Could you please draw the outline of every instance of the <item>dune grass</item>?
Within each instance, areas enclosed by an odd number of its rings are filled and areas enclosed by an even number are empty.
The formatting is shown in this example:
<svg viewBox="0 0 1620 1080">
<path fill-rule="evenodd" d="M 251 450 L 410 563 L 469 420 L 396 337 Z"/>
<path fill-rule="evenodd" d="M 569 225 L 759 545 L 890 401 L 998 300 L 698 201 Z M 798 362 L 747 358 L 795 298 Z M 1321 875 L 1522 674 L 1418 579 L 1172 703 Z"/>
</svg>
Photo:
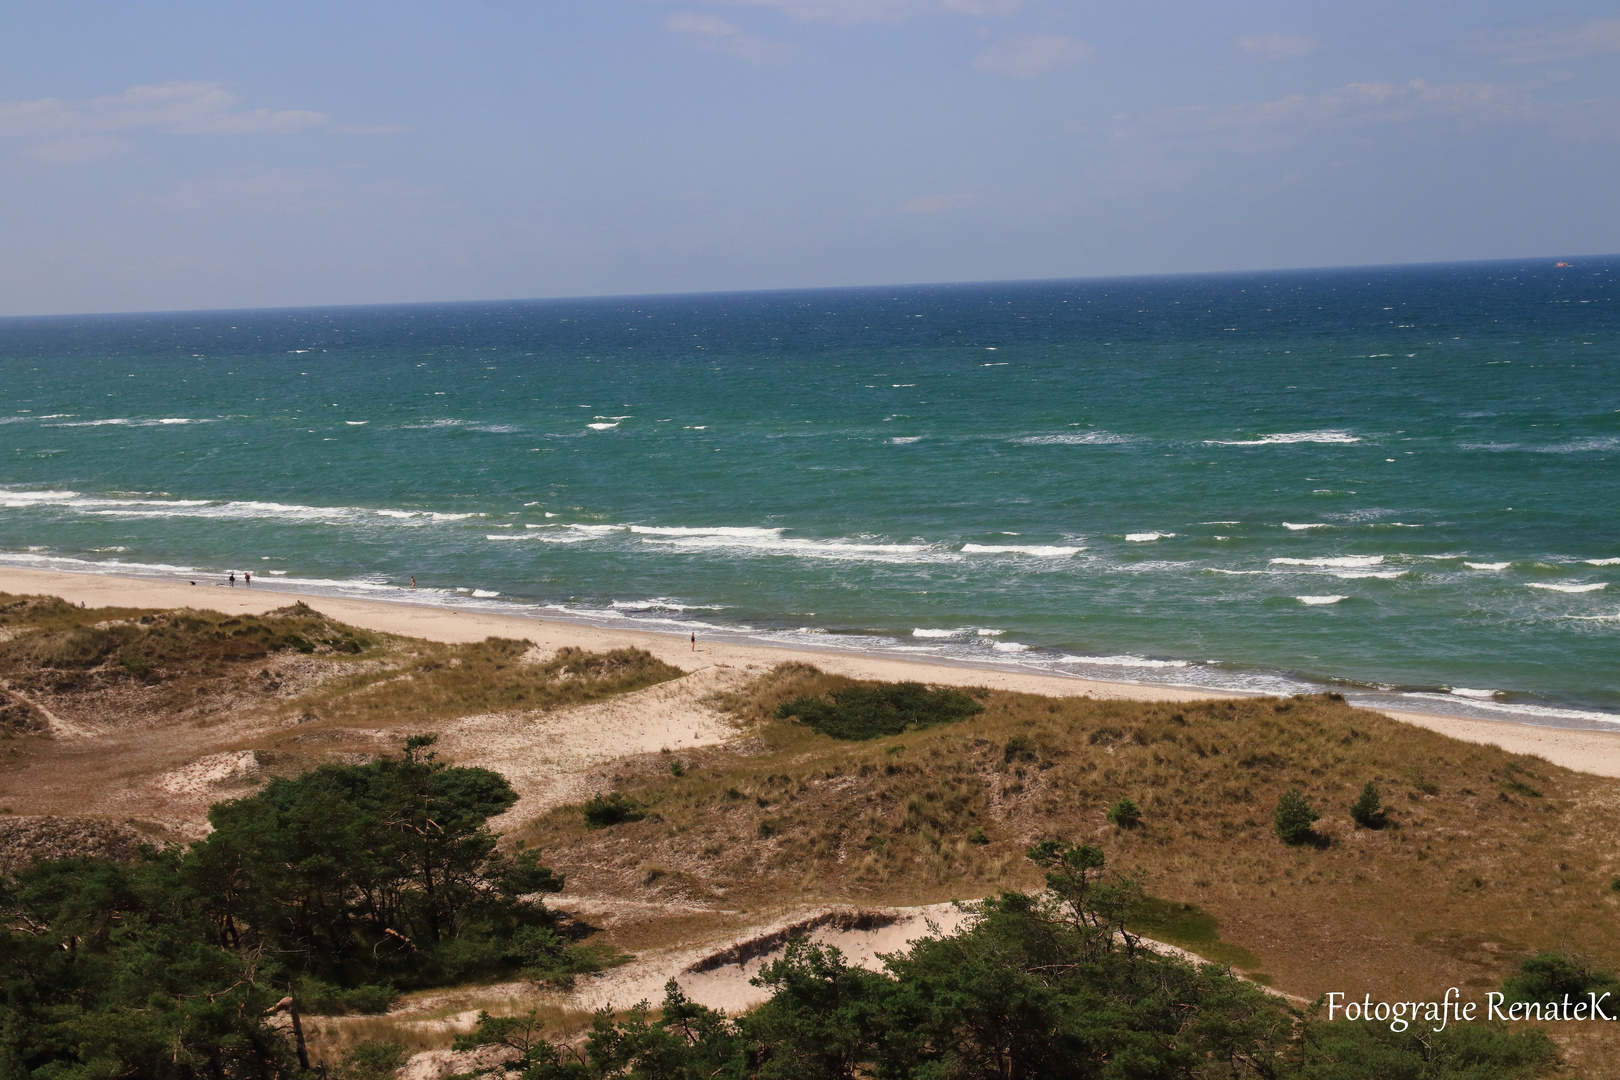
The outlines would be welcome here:
<svg viewBox="0 0 1620 1080">
<path fill-rule="evenodd" d="M 1021 852 L 1032 841 L 1066 836 L 1102 846 L 1113 868 L 1138 876 L 1164 906 L 1149 919 L 1167 940 L 1270 977 L 1278 987 L 1308 998 L 1329 990 L 1397 994 L 1496 987 L 1518 958 L 1541 948 L 1584 953 L 1606 966 L 1620 966 L 1620 893 L 1611 887 L 1620 859 L 1610 839 L 1620 808 L 1620 785 L 1493 747 L 1464 743 L 1348 706 L 1334 695 L 1162 704 L 974 691 L 986 711 L 955 724 L 867 742 L 838 741 L 792 721 L 759 720 L 755 737 L 742 747 L 695 752 L 678 778 L 657 760 L 620 764 L 623 794 L 648 807 L 646 819 L 592 831 L 577 807 L 555 810 L 521 832 L 570 877 L 570 891 L 630 897 L 705 900 L 734 909 L 816 900 L 902 904 L 934 902 L 1039 884 Z M 724 702 L 742 717 L 767 717 L 784 701 L 848 684 L 801 665 L 771 673 Z M 1272 831 L 1278 797 L 1293 786 L 1321 813 L 1314 844 L 1284 845 Z M 1384 793 L 1384 828 L 1356 828 L 1348 810 L 1369 780 Z M 1108 823 L 1106 811 L 1124 797 L 1138 805 L 1142 820 L 1132 829 Z"/>
</svg>

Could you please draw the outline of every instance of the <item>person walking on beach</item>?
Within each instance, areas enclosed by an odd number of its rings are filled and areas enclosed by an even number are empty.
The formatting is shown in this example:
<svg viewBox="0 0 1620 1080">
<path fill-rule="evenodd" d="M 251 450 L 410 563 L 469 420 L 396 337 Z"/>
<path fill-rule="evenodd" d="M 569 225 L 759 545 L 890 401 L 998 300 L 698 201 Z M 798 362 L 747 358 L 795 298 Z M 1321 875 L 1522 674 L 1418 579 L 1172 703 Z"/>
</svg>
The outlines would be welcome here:
<svg viewBox="0 0 1620 1080">
<path fill-rule="evenodd" d="M 229 581 L 230 587 L 234 587 L 236 583 L 236 577 L 233 570 L 229 575 Z"/>
<path fill-rule="evenodd" d="M 251 587 L 251 573 L 244 570 L 243 580 L 246 587 Z"/>
<path fill-rule="evenodd" d="M 695 639 L 696 637 L 695 632 L 692 632 L 691 637 L 691 648 L 695 653 Z"/>
</svg>

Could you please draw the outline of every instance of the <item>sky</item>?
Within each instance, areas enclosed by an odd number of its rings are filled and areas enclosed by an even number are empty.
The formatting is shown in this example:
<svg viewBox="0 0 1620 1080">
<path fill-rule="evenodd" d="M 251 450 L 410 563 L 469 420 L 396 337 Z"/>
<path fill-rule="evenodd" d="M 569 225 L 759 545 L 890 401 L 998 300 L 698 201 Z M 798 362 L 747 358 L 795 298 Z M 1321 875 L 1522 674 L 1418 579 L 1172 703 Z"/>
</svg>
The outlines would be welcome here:
<svg viewBox="0 0 1620 1080">
<path fill-rule="evenodd" d="M 1611 0 L 1231 0 L 397 0 L 358 2 L 53 0 L 0 7 L 0 315 L 381 303 L 1078 277 L 1620 253 L 1620 12 Z"/>
</svg>

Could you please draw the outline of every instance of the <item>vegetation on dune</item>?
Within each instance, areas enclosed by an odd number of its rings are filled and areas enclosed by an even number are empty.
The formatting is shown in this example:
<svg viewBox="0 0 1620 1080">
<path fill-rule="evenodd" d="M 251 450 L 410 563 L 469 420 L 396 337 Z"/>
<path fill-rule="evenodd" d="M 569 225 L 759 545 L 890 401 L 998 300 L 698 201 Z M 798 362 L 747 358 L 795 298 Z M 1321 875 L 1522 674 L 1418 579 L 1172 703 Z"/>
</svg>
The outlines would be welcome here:
<svg viewBox="0 0 1620 1080">
<path fill-rule="evenodd" d="M 952 723 L 983 711 L 983 706 L 968 695 L 957 690 L 927 687 L 917 683 L 851 685 L 829 691 L 826 698 L 803 696 L 781 703 L 774 712 L 777 719 L 797 718 L 818 733 L 845 740 L 864 740 Z"/>
<path fill-rule="evenodd" d="M 431 735 L 408 739 L 403 756 L 352 766 L 329 765 L 295 778 L 274 780 L 259 794 L 216 806 L 209 816 L 215 831 L 185 852 L 149 850 L 133 865 L 78 858 L 38 864 L 0 886 L 0 908 L 8 913 L 8 932 L 0 943 L 0 1077 L 280 1077 L 294 1074 L 297 1047 L 266 1023 L 284 997 L 301 1010 L 381 1011 L 399 989 L 505 974 L 557 981 L 612 960 L 611 951 L 582 949 L 559 933 L 559 920 L 534 894 L 559 891 L 563 881 L 530 852 L 500 853 L 486 820 L 511 806 L 516 797 L 502 776 L 482 769 L 452 767 L 434 758 Z"/>
<path fill-rule="evenodd" d="M 913 1080 L 1024 1080 L 1030 1078 L 1137 1080 L 1256 1077 L 1304 1080 L 1528 1080 L 1556 1068 L 1556 1051 L 1540 1029 L 1516 1033 L 1485 1025 L 1453 1026 L 1448 1032 L 1399 1037 L 1357 1022 L 1322 1023 L 1214 965 L 1196 965 L 1143 948 L 1124 921 L 1139 892 L 1132 880 L 1104 877 L 1102 851 L 1086 846 L 1047 840 L 1026 853 L 1045 873 L 1047 893 L 1006 892 L 971 906 L 972 918 L 954 934 L 927 936 L 885 959 L 883 973 L 852 967 L 836 948 L 796 939 L 753 982 L 773 992 L 766 1003 L 734 1019 L 692 1002 L 671 979 L 657 1019 L 645 1001 L 622 1018 L 602 1010 L 581 1048 L 546 1042 L 532 1016 L 481 1017 L 477 1030 L 457 1042 L 459 1049 L 492 1044 L 512 1049 L 524 1080 L 732 1077 L 765 1080 L 873 1077 Z"/>
<path fill-rule="evenodd" d="M 729 695 L 734 715 L 761 719 L 744 745 L 688 752 L 678 780 L 658 756 L 616 764 L 621 794 L 647 806 L 647 818 L 600 832 L 587 828 L 578 807 L 558 809 L 522 829 L 583 892 L 751 907 L 813 900 L 914 905 L 1036 885 L 1021 851 L 1031 843 L 1059 835 L 1086 837 L 1162 902 L 1153 936 L 1269 974 L 1279 987 L 1310 995 L 1348 983 L 1394 996 L 1429 992 L 1434 986 L 1495 987 L 1521 956 L 1578 942 L 1603 965 L 1620 964 L 1620 892 L 1609 887 L 1620 866 L 1611 838 L 1620 803 L 1615 783 L 1486 746 L 1464 743 L 1348 706 L 1334 695 L 1169 704 L 982 692 L 984 712 L 960 722 L 871 741 L 843 742 L 773 717 L 777 704 L 844 685 L 806 665 L 794 665 Z M 1318 842 L 1285 846 L 1274 834 L 1273 809 L 1291 787 L 1323 816 L 1310 826 Z M 1379 789 L 1383 828 L 1357 830 L 1347 811 L 1369 781 Z M 1126 798 L 1142 815 L 1134 829 L 1110 824 L 1106 814 Z M 1540 797 L 1517 795 L 1509 781 L 1534 787 Z"/>
</svg>

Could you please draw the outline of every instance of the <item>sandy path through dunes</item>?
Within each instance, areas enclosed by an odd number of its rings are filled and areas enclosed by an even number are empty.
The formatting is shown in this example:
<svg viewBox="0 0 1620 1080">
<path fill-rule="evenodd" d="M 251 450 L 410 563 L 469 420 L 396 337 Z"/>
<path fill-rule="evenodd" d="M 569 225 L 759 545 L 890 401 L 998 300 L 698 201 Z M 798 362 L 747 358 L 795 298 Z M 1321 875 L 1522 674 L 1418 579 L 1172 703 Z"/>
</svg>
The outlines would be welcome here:
<svg viewBox="0 0 1620 1080">
<path fill-rule="evenodd" d="M 634 645 L 688 671 L 722 665 L 742 671 L 797 659 L 830 672 L 856 678 L 978 686 L 1058 696 L 1089 696 L 1101 699 L 1184 701 L 1230 696 L 1206 691 L 1039 675 L 966 665 L 896 659 L 859 654 L 700 641 L 694 654 L 686 637 L 645 631 L 608 629 L 560 621 L 414 605 L 279 593 L 262 587 L 236 589 L 67 572 L 0 568 L 0 592 L 56 595 L 86 605 L 161 608 L 198 607 L 236 614 L 261 613 L 302 599 L 334 618 L 371 630 L 448 642 L 471 642 L 494 636 L 529 639 L 548 651 L 569 644 L 594 651 Z M 1510 752 L 1540 756 L 1558 766 L 1620 779 L 1620 732 L 1555 728 L 1400 711 L 1387 714 L 1471 742 L 1499 745 Z M 605 736 L 598 740 L 600 752 L 610 753 L 613 740 Z M 569 739 L 589 740 L 590 732 L 582 728 Z"/>
</svg>

